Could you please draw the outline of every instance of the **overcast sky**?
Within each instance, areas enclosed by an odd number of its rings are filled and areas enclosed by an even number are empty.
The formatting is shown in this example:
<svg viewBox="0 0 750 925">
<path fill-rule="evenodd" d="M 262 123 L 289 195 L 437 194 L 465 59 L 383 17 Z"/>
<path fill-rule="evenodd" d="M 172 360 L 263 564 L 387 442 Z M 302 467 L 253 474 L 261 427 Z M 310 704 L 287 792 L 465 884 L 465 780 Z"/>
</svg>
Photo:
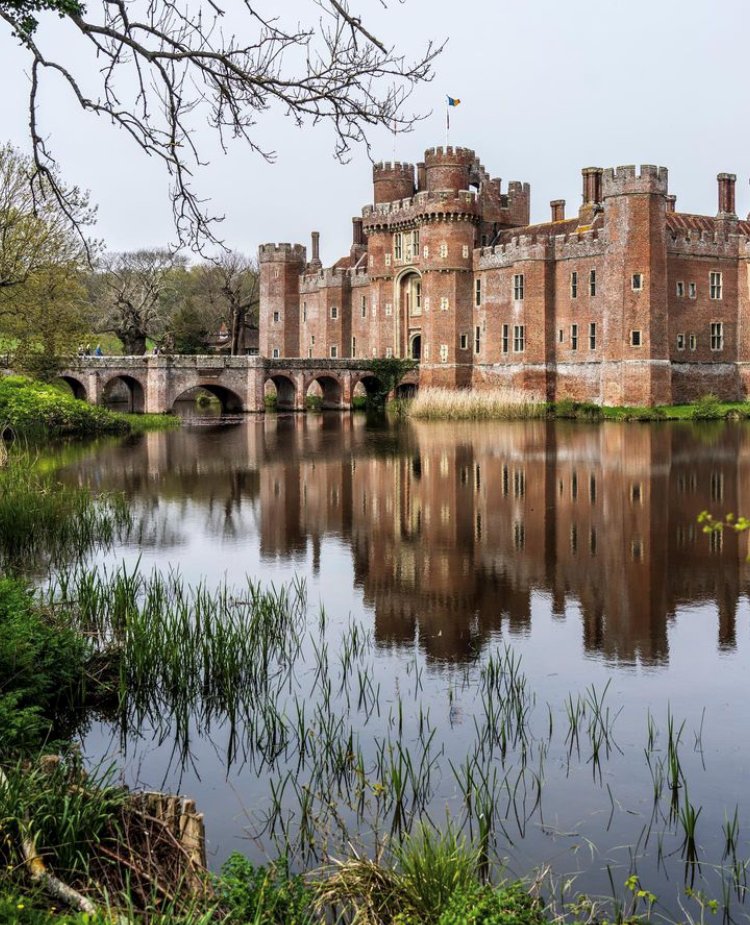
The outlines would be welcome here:
<svg viewBox="0 0 750 925">
<path fill-rule="evenodd" d="M 750 15 L 746 0 L 458 0 L 389 0 L 389 10 L 381 12 L 378 0 L 351 0 L 352 10 L 373 23 L 381 38 L 415 52 L 430 38 L 449 41 L 437 62 L 434 82 L 419 89 L 411 101 L 418 110 L 433 113 L 410 135 L 397 137 L 397 159 L 419 161 L 425 148 L 445 142 L 445 95 L 461 98 L 461 107 L 452 111 L 451 143 L 472 147 L 492 176 L 528 181 L 532 190 L 532 222 L 547 219 L 550 199 L 566 198 L 569 214 L 580 204 L 581 167 L 650 162 L 668 167 L 678 210 L 716 214 L 716 172 L 738 173 L 737 209 L 744 218 L 750 208 L 750 121 L 748 117 L 747 40 Z M 264 241 L 308 242 L 311 229 L 321 231 L 321 257 L 329 264 L 349 249 L 352 216 L 371 200 L 371 164 L 363 148 L 344 167 L 334 160 L 332 134 L 324 125 L 299 131 L 280 113 L 268 113 L 259 124 L 259 141 L 279 153 L 273 166 L 237 144 L 226 157 L 216 150 L 205 127 L 211 163 L 197 174 L 195 186 L 226 219 L 220 234 L 232 248 L 251 253 Z M 81 114 L 68 92 L 48 91 L 43 104 L 44 126 L 68 181 L 89 188 L 100 209 L 97 233 L 113 251 L 165 244 L 174 238 L 165 174 L 122 134 L 97 117 Z M 26 56 L 7 32 L 0 31 L 0 138 L 27 149 Z M 63 52 L 75 53 L 70 33 L 56 23 L 39 33 Z M 372 136 L 374 159 L 393 159 L 393 137 L 384 131 Z M 281 0 L 284 15 L 308 15 L 313 0 Z"/>
</svg>

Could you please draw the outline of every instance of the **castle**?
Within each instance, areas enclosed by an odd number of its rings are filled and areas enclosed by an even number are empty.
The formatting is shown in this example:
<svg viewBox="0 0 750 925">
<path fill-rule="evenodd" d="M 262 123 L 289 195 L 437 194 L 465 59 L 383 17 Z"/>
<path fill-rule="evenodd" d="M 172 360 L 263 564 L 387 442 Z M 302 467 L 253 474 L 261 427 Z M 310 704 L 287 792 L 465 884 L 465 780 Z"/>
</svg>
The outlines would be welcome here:
<svg viewBox="0 0 750 925">
<path fill-rule="evenodd" d="M 260 353 L 266 357 L 361 358 L 397 356 L 418 359 L 420 386 L 491 388 L 510 387 L 538 400 L 578 399 L 612 405 L 650 405 L 686 402 L 711 392 L 726 400 L 745 398 L 750 388 L 750 221 L 740 221 L 735 211 L 735 175 L 718 175 L 718 214 L 714 217 L 677 212 L 665 167 L 583 168 L 583 201 L 575 216 L 566 217 L 564 200 L 552 201 L 550 221 L 530 226 L 530 184 L 492 179 L 471 149 L 449 146 L 428 149 L 420 164 L 380 163 L 373 167 L 374 202 L 354 218 L 351 252 L 327 269 L 320 263 L 318 234 L 313 232 L 311 260 L 302 245 L 268 244 L 260 246 Z"/>
</svg>

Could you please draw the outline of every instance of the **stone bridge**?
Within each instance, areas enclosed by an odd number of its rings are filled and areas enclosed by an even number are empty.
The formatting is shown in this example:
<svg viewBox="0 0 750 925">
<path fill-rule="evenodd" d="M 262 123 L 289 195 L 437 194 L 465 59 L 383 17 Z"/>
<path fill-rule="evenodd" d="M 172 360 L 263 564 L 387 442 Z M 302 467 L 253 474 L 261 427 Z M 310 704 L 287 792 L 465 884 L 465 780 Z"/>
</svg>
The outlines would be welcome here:
<svg viewBox="0 0 750 925">
<path fill-rule="evenodd" d="M 59 375 L 71 388 L 75 396 L 94 404 L 102 404 L 116 390 L 127 389 L 129 409 L 135 412 L 168 413 L 178 400 L 194 389 L 201 388 L 217 397 L 226 412 L 261 412 L 265 410 L 264 396 L 275 391 L 279 410 L 304 410 L 307 394 L 320 394 L 325 409 L 348 409 L 357 389 L 373 395 L 383 387 L 366 360 L 346 359 L 341 360 L 288 358 L 276 359 L 254 356 L 166 356 L 135 356 L 77 357 Z M 418 381 L 418 370 L 406 375 L 398 390 L 414 389 Z"/>
</svg>

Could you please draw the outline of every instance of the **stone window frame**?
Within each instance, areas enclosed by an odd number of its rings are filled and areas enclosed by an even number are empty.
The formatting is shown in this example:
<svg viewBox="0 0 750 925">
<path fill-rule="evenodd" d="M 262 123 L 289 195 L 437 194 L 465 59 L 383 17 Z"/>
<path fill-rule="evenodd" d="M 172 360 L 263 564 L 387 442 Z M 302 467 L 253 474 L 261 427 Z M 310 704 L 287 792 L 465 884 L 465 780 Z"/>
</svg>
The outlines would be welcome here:
<svg viewBox="0 0 750 925">
<path fill-rule="evenodd" d="M 595 350 L 596 348 L 597 335 L 596 322 L 589 322 L 589 350 Z"/>
<path fill-rule="evenodd" d="M 709 296 L 710 300 L 715 301 L 723 300 L 723 273 L 720 271 L 709 271 Z"/>
<path fill-rule="evenodd" d="M 482 280 L 480 276 L 475 279 L 475 306 L 481 306 L 482 300 Z"/>
<path fill-rule="evenodd" d="M 724 323 L 721 321 L 710 322 L 710 349 L 715 352 L 721 352 L 724 348 Z"/>
<path fill-rule="evenodd" d="M 645 286 L 645 274 L 638 272 L 631 275 L 631 287 L 632 291 L 636 292 L 640 292 L 644 290 Z"/>
<path fill-rule="evenodd" d="M 338 320 L 339 315 L 338 314 L 338 305 L 330 305 L 330 316 L 331 320 Z"/>
<path fill-rule="evenodd" d="M 441 297 L 440 307 L 441 311 L 448 311 L 450 306 L 449 298 L 445 297 Z"/>
<path fill-rule="evenodd" d="M 367 315 L 367 296 L 361 296 L 361 317 L 366 319 Z"/>
<path fill-rule="evenodd" d="M 351 340 L 351 354 L 352 358 L 356 357 L 356 336 L 352 335 Z"/>
<path fill-rule="evenodd" d="M 564 329 L 560 328 L 558 332 L 558 343 L 562 344 L 563 342 L 564 344 Z"/>
<path fill-rule="evenodd" d="M 313 351 L 312 352 L 312 347 L 308 347 L 308 358 L 311 359 Z"/>
<path fill-rule="evenodd" d="M 501 334 L 501 350 L 503 354 L 508 354 L 509 350 L 509 342 L 510 328 L 509 324 L 503 324 Z"/>
<path fill-rule="evenodd" d="M 315 345 L 315 335 L 311 335 L 311 344 L 314 345 Z"/>
<path fill-rule="evenodd" d="M 464 351 L 468 349 L 468 334 L 464 332 L 459 335 L 459 341 L 460 349 Z"/>
<path fill-rule="evenodd" d="M 281 357 L 280 356 L 280 351 L 278 347 L 273 347 L 272 350 L 272 358 L 276 359 Z"/>
<path fill-rule="evenodd" d="M 573 323 L 570 327 L 570 338 L 571 344 L 570 349 L 574 351 L 578 350 L 578 323 Z"/>
<path fill-rule="evenodd" d="M 513 274 L 513 295 L 514 301 L 523 301 L 525 292 L 525 273 Z"/>
<path fill-rule="evenodd" d="M 684 281 L 676 281 L 676 298 L 685 298 L 685 286 Z"/>
<path fill-rule="evenodd" d="M 525 352 L 526 339 L 525 338 L 525 325 L 521 324 L 522 325 L 514 325 L 513 338 L 513 353 L 520 353 Z"/>
<path fill-rule="evenodd" d="M 307 318 L 307 305 L 306 301 L 303 301 L 302 306 L 301 312 L 302 316 L 302 322 L 306 324 Z"/>
<path fill-rule="evenodd" d="M 686 339 L 684 333 L 677 333 L 676 338 L 676 349 L 679 351 L 684 351 L 686 346 Z"/>
<path fill-rule="evenodd" d="M 272 320 L 274 324 L 276 324 L 280 323 L 280 313 L 278 310 L 274 310 Z"/>
<path fill-rule="evenodd" d="M 642 333 L 640 329 L 634 329 L 630 331 L 630 336 L 629 343 L 631 347 L 639 347 L 643 346 Z"/>
<path fill-rule="evenodd" d="M 385 357 L 391 359 L 389 358 L 393 358 L 393 347 L 389 346 L 385 348 Z"/>
<path fill-rule="evenodd" d="M 697 337 L 693 332 L 689 336 L 689 348 L 692 352 L 697 350 Z"/>
<path fill-rule="evenodd" d="M 692 281 L 688 283 L 688 297 L 691 299 L 697 299 L 697 287 L 696 282 Z"/>
<path fill-rule="evenodd" d="M 402 232 L 395 232 L 393 236 L 393 256 L 396 261 L 403 259 L 403 254 L 404 250 L 403 245 L 403 236 Z"/>
<path fill-rule="evenodd" d="M 338 359 L 338 347 L 337 343 L 329 346 L 329 357 L 332 359 Z"/>
<path fill-rule="evenodd" d="M 481 351 L 481 328 L 479 325 L 475 325 L 474 348 L 474 353 L 478 355 Z"/>
<path fill-rule="evenodd" d="M 465 244 L 462 247 L 462 256 L 464 259 L 468 258 L 470 254 L 469 249 L 469 245 Z"/>
<path fill-rule="evenodd" d="M 589 293 L 590 297 L 595 297 L 597 292 L 597 272 L 595 268 L 591 268 L 589 272 Z"/>
<path fill-rule="evenodd" d="M 570 276 L 570 295 L 571 299 L 577 299 L 578 295 L 578 271 L 571 271 Z"/>
</svg>

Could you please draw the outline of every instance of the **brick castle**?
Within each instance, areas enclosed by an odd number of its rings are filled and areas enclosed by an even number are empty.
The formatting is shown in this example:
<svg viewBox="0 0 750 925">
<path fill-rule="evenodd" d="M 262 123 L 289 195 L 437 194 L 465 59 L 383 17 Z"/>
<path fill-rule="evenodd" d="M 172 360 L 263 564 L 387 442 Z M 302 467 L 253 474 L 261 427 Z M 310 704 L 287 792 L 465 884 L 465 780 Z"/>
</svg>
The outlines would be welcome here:
<svg viewBox="0 0 750 925">
<path fill-rule="evenodd" d="M 472 150 L 459 147 L 429 148 L 421 164 L 381 163 L 373 166 L 374 200 L 354 221 L 350 253 L 326 269 L 319 259 L 319 235 L 313 232 L 311 260 L 302 245 L 268 244 L 260 246 L 260 353 L 266 356 L 339 358 L 410 357 L 420 360 L 419 385 L 485 389 L 510 386 L 540 400 L 577 399 L 613 405 L 651 405 L 689 401 L 710 392 L 726 400 L 745 398 L 750 390 L 750 221 L 740 221 L 735 212 L 735 175 L 718 174 L 718 215 L 704 216 L 677 212 L 665 168 L 653 166 L 583 169 L 583 202 L 574 217 L 566 217 L 564 200 L 552 201 L 550 221 L 530 226 L 530 186 L 514 180 L 504 192 L 500 179 L 491 178 Z"/>
</svg>

